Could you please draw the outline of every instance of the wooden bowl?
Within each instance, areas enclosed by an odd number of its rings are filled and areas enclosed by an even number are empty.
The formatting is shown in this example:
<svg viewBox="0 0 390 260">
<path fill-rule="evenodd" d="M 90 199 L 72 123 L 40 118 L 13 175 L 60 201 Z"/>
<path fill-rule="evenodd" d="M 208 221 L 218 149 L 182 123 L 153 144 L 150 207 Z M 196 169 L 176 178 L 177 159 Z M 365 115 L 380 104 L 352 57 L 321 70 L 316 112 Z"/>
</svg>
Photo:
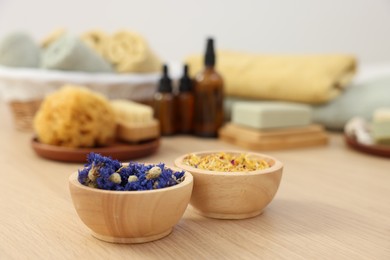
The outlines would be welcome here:
<svg viewBox="0 0 390 260">
<path fill-rule="evenodd" d="M 73 203 L 78 215 L 87 227 L 92 230 L 92 235 L 97 238 L 104 241 L 118 243 L 142 243 L 156 240 L 169 235 L 184 213 L 190 200 L 193 184 L 193 178 L 191 174 L 186 171 L 184 181 L 174 186 L 160 189 L 144 191 L 111 191 L 92 188 L 82 185 L 78 180 L 78 172 L 74 172 L 69 179 L 69 187 Z"/>
<path fill-rule="evenodd" d="M 183 164 L 183 160 L 187 154 L 179 157 L 175 161 L 176 166 L 189 172 L 194 176 L 194 184 L 193 191 L 190 203 L 201 215 L 208 217 L 222 219 L 241 219 L 253 217 L 259 215 L 263 210 L 273 199 L 278 189 L 282 176 L 283 164 L 279 161 L 272 157 L 264 154 L 235 151 L 208 151 L 204 152 L 192 153 L 199 156 L 214 153 L 222 152 L 239 155 L 245 153 L 252 158 L 265 159 L 271 167 L 266 169 L 248 172 L 224 172 L 204 170 Z"/>
</svg>

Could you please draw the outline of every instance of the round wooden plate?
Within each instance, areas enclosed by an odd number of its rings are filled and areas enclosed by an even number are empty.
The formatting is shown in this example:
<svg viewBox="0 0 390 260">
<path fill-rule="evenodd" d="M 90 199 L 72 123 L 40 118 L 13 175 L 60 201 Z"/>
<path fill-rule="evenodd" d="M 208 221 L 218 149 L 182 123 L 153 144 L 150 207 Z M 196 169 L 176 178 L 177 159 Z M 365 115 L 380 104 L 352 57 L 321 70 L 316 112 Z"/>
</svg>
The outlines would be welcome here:
<svg viewBox="0 0 390 260">
<path fill-rule="evenodd" d="M 367 145 L 357 142 L 355 138 L 346 134 L 344 134 L 345 141 L 350 147 L 354 149 L 362 152 L 385 157 L 390 157 L 390 146 L 382 145 Z"/>
<path fill-rule="evenodd" d="M 156 139 L 149 141 L 137 144 L 131 144 L 118 142 L 106 147 L 88 148 L 72 148 L 56 146 L 45 144 L 40 143 L 37 138 L 33 138 L 31 142 L 32 147 L 35 152 L 40 156 L 47 159 L 65 162 L 86 163 L 87 155 L 92 152 L 97 153 L 104 156 L 109 156 L 113 159 L 121 161 L 130 160 L 147 156 L 156 152 L 158 148 L 160 143 L 159 139 Z"/>
</svg>

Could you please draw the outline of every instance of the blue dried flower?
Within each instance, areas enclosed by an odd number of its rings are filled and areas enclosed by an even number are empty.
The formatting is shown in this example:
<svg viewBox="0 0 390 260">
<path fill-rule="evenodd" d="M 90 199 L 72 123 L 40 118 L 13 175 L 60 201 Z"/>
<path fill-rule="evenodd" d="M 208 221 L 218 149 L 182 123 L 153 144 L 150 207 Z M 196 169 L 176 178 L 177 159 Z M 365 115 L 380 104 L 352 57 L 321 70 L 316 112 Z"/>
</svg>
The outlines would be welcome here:
<svg viewBox="0 0 390 260">
<path fill-rule="evenodd" d="M 78 181 L 82 184 L 87 185 L 88 183 L 88 173 L 91 168 L 92 167 L 85 167 L 84 169 L 80 170 L 78 170 Z"/>
<path fill-rule="evenodd" d="M 84 166 L 88 166 L 93 164 L 97 165 L 99 164 L 104 165 L 107 167 L 109 167 L 115 170 L 115 171 L 122 167 L 122 165 L 120 162 L 109 157 L 101 156 L 100 154 L 94 153 L 89 153 L 87 157 L 87 161 L 88 163 Z"/>
<path fill-rule="evenodd" d="M 79 170 L 79 174 L 78 179 L 80 183 L 92 187 L 108 190 L 125 191 L 148 190 L 164 188 L 178 184 L 184 180 L 184 171 L 176 172 L 168 168 L 162 163 L 155 165 L 147 165 L 134 162 L 130 162 L 128 166 L 124 166 L 119 162 L 108 157 L 104 157 L 98 154 L 92 153 L 88 155 L 88 162 L 82 170 Z"/>
<path fill-rule="evenodd" d="M 122 167 L 121 163 L 119 161 L 93 153 L 90 153 L 87 158 L 87 164 L 85 164 L 85 168 L 80 171 L 79 169 L 79 174 L 78 178 L 79 182 L 85 185 L 102 189 L 111 190 L 116 190 L 118 185 L 119 184 L 110 180 L 110 176 Z"/>
</svg>

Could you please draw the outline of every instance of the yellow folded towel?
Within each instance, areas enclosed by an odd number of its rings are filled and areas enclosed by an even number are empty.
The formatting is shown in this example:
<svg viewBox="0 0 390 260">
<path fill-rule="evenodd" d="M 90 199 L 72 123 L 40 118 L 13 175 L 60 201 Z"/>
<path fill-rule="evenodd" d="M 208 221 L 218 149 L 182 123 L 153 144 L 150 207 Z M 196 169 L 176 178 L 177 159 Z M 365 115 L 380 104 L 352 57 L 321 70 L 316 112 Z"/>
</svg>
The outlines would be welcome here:
<svg viewBox="0 0 390 260">
<path fill-rule="evenodd" d="M 259 55 L 255 55 L 236 52 L 221 51 L 217 53 L 217 69 L 223 77 L 225 82 L 225 95 L 230 96 L 258 99 L 279 100 L 292 101 L 316 104 L 320 103 L 324 103 L 333 99 L 340 94 L 351 80 L 356 70 L 356 58 L 350 55 Z M 189 66 L 191 75 L 195 75 L 203 66 L 203 56 L 199 55 L 194 55 L 185 59 Z"/>
<path fill-rule="evenodd" d="M 48 48 L 51 44 L 55 42 L 60 38 L 67 33 L 67 30 L 64 28 L 61 28 L 57 29 L 48 34 L 43 40 L 41 40 L 40 44 L 43 49 Z"/>
<path fill-rule="evenodd" d="M 160 70 L 161 66 L 161 62 L 152 50 L 151 50 L 146 41 L 142 36 L 136 33 L 128 31 L 119 31 L 110 37 L 105 45 L 104 52 L 104 57 L 112 63 L 115 67 L 117 71 L 121 73 L 136 72 L 156 72 Z"/>
<path fill-rule="evenodd" d="M 105 50 L 110 36 L 105 33 L 105 32 L 98 30 L 94 30 L 83 33 L 80 38 L 90 47 L 100 54 L 101 56 L 105 57 Z"/>
</svg>

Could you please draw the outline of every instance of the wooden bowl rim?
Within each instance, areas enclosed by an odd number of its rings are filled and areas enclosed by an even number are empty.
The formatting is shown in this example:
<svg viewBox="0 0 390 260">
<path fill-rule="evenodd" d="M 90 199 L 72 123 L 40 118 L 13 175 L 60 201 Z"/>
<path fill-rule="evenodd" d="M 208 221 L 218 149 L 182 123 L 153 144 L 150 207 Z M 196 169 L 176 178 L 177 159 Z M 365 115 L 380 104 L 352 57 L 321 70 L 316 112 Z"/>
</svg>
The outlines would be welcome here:
<svg viewBox="0 0 390 260">
<path fill-rule="evenodd" d="M 272 173 L 279 170 L 283 168 L 284 164 L 280 161 L 273 157 L 265 154 L 254 152 L 243 151 L 237 150 L 227 150 L 223 151 L 219 150 L 209 150 L 205 151 L 201 151 L 189 153 L 182 155 L 175 159 L 174 163 L 175 163 L 176 167 L 180 168 L 188 172 L 192 173 L 192 172 L 217 176 L 244 176 L 259 175 Z M 213 171 L 200 169 L 190 166 L 183 164 L 182 162 L 185 157 L 190 154 L 200 155 L 214 153 L 218 153 L 220 152 L 235 154 L 240 154 L 244 153 L 250 156 L 254 156 L 269 160 L 273 160 L 274 164 L 269 168 L 246 172 L 229 172 Z"/>
<path fill-rule="evenodd" d="M 184 181 L 173 186 L 157 189 L 150 190 L 134 191 L 121 191 L 107 190 L 89 187 L 82 184 L 78 181 L 78 171 L 73 173 L 72 173 L 69 178 L 69 183 L 79 189 L 82 189 L 88 192 L 101 193 L 110 193 L 114 195 L 127 195 L 134 194 L 132 195 L 140 194 L 138 195 L 145 194 L 149 194 L 163 192 L 168 192 L 175 189 L 183 188 L 193 183 L 193 177 L 191 173 L 187 171 L 185 171 L 185 175 Z M 175 171 L 181 171 L 181 170 L 174 167 L 167 167 Z"/>
</svg>

